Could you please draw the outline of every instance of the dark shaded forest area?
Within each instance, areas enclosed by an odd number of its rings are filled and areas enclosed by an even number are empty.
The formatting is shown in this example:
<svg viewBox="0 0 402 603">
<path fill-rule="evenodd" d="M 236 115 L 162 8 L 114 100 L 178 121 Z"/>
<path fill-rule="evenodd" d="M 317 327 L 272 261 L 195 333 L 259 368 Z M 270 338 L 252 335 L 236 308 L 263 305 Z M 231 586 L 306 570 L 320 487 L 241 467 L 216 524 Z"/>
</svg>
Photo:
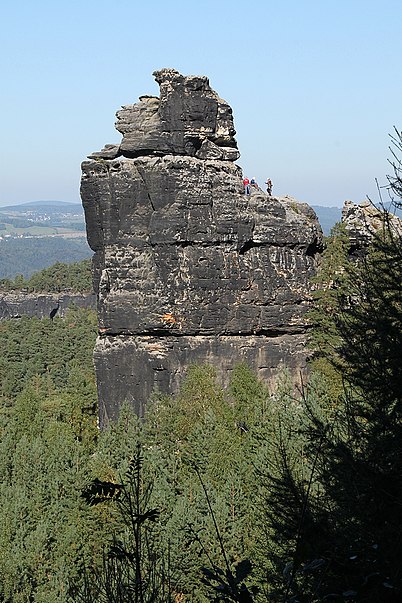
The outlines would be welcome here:
<svg viewBox="0 0 402 603">
<path fill-rule="evenodd" d="M 29 278 L 33 273 L 51 265 L 56 261 L 63 262 L 77 262 L 92 256 L 92 252 L 88 245 L 83 232 L 83 237 L 74 239 L 66 239 L 59 237 L 42 237 L 20 238 L 5 239 L 0 241 L 0 278 L 5 278 L 14 279 L 19 273 L 25 278 Z"/>
<path fill-rule="evenodd" d="M 402 506 L 402 377 L 400 369 L 402 325 L 401 233 L 394 231 L 384 211 L 384 227 L 373 234 L 372 244 L 358 260 L 350 258 L 347 234 L 340 225 L 332 229 L 315 286 L 315 303 L 311 315 L 311 375 L 304 387 L 296 392 L 285 370 L 274 388 L 267 388 L 246 365 L 235 368 L 228 389 L 221 388 L 211 367 L 191 367 L 176 397 L 154 394 L 143 421 L 124 406 L 118 421 L 102 432 L 97 429 L 95 383 L 91 356 L 96 335 L 96 316 L 89 311 L 71 310 L 66 319 L 22 319 L 0 322 L 1 427 L 0 461 L 2 478 L 0 493 L 0 600 L 8 603 L 125 602 L 325 602 L 398 602 L 402 600 Z M 401 166 L 396 155 L 388 188 L 395 206 L 401 205 Z M 401 151 L 401 137 L 397 132 L 395 152 Z"/>
</svg>

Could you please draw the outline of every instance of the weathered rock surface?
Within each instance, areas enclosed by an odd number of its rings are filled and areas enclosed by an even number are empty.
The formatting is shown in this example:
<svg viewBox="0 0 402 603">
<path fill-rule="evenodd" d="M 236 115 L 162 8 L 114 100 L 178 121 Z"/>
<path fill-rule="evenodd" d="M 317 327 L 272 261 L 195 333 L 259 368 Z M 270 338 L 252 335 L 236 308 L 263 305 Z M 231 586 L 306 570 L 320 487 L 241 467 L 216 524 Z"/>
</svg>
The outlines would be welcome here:
<svg viewBox="0 0 402 603">
<path fill-rule="evenodd" d="M 204 159 L 221 159 L 233 161 L 239 158 L 239 154 L 234 136 L 235 132 L 231 107 L 210 88 L 208 79 L 204 76 L 184 76 L 173 69 L 164 69 L 154 72 L 155 79 L 160 85 L 160 97 L 141 96 L 138 103 L 124 106 L 117 113 L 116 129 L 124 135 L 120 145 L 106 145 L 102 151 L 91 154 L 90 158 L 113 159 L 121 155 L 132 158 L 149 154 L 158 155 L 177 154 L 195 156 Z"/>
<path fill-rule="evenodd" d="M 352 201 L 345 201 L 342 210 L 342 221 L 348 233 L 351 243 L 352 251 L 362 249 L 368 246 L 373 238 L 383 230 L 385 224 L 384 220 L 387 219 L 387 227 L 401 238 L 402 234 L 402 220 L 398 217 L 390 213 L 385 214 L 384 211 L 374 206 L 371 202 L 367 200 L 355 205 Z"/>
<path fill-rule="evenodd" d="M 87 308 L 96 309 L 96 298 L 95 294 L 76 294 L 72 293 L 58 294 L 39 294 L 19 292 L 11 293 L 13 292 L 3 293 L 0 292 L 0 320 L 19 318 L 23 316 L 42 318 L 47 318 L 57 316 L 64 317 L 68 308 L 73 307 Z"/>
<path fill-rule="evenodd" d="M 311 276 L 315 273 L 317 254 L 321 249 L 322 233 L 313 209 L 290 198 L 273 198 L 254 188 L 250 196 L 244 196 L 241 168 L 233 163 L 238 157 L 231 109 L 210 87 L 206 77 L 185 77 L 172 70 L 163 70 L 155 74 L 161 89 L 161 98 L 141 97 L 139 104 L 126 106 L 118 114 L 117 128 L 123 135 L 122 143 L 93 154 L 82 165 L 81 194 L 85 211 L 89 244 L 95 252 L 94 260 L 100 333 L 94 355 L 97 374 L 101 425 L 116 417 L 123 400 L 129 400 L 140 415 L 154 387 L 166 392 L 175 391 L 188 364 L 208 362 L 216 366 L 224 383 L 236 363 L 247 362 L 266 379 L 272 379 L 280 367 L 287 366 L 296 374 L 306 367 L 306 318 Z"/>
</svg>

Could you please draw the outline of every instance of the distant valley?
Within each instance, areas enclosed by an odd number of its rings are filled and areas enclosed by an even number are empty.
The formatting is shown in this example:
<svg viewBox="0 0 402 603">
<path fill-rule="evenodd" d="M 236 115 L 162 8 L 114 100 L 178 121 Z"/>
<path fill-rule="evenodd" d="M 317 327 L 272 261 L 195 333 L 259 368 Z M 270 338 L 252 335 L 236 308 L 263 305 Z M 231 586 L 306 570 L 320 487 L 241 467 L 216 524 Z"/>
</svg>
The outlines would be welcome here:
<svg viewBox="0 0 402 603">
<path fill-rule="evenodd" d="M 0 207 L 0 240 L 6 238 L 16 238 L 35 236 L 58 236 L 70 238 L 85 236 L 85 222 L 83 209 L 81 205 L 77 204 L 58 201 L 35 201 L 32 202 L 11 206 Z"/>
<path fill-rule="evenodd" d="M 34 201 L 16 205 L 0 207 L 0 278 L 13 278 L 18 274 L 22 274 L 26 279 L 35 272 L 60 261 L 69 263 L 90 257 L 92 252 L 87 243 L 86 236 L 84 213 L 81 204 L 56 201 Z"/>
</svg>

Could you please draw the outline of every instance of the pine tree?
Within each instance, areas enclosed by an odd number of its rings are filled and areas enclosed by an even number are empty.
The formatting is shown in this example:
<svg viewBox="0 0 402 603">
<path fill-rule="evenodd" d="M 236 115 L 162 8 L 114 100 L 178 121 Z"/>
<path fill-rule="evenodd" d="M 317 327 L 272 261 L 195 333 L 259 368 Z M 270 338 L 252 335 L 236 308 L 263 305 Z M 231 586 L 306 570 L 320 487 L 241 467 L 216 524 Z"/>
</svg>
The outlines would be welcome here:
<svg viewBox="0 0 402 603">
<path fill-rule="evenodd" d="M 313 296 L 314 305 L 309 312 L 309 318 L 312 329 L 309 342 L 309 346 L 313 353 L 310 364 L 313 370 L 319 371 L 324 379 L 326 378 L 328 386 L 335 400 L 342 392 L 343 388 L 341 372 L 338 367 L 334 368 L 334 360 L 338 364 L 342 362 L 339 353 L 339 349 L 341 345 L 341 336 L 339 332 L 339 311 L 349 305 L 351 283 L 353 283 L 355 267 L 349 256 L 350 244 L 347 232 L 343 224 L 338 223 L 332 229 L 329 237 L 325 238 L 325 248 L 317 276 L 313 280 L 314 287 Z"/>
<path fill-rule="evenodd" d="M 401 506 L 402 494 L 402 405 L 400 359 L 402 348 L 402 313 L 401 234 L 395 228 L 389 215 L 384 212 L 384 228 L 378 230 L 368 251 L 353 267 L 346 263 L 345 272 L 348 276 L 346 292 L 328 300 L 325 291 L 320 299 L 317 341 L 323 341 L 324 358 L 344 382 L 343 395 L 337 394 L 335 405 L 331 404 L 332 391 L 327 388 L 326 394 L 312 385 L 304 391 L 301 417 L 289 420 L 301 438 L 301 447 L 295 452 L 301 459 L 295 464 L 293 446 L 297 439 L 291 434 L 276 445 L 277 455 L 274 464 L 266 468 L 265 476 L 267 511 L 267 530 L 280 544 L 278 557 L 269 574 L 276 587 L 273 600 L 325 601 L 331 598 L 338 601 L 392 602 L 400 601 L 402 596 L 401 564 L 402 516 Z M 326 323 L 325 313 L 333 302 L 335 320 Z M 332 329 L 329 342 L 326 334 L 321 332 L 327 323 Z M 300 473 L 300 460 L 307 470 L 306 476 Z M 397 170 L 398 186 L 402 181 Z M 393 191 L 398 190 L 393 180 Z"/>
<path fill-rule="evenodd" d="M 0 489 L 0 523 L 3 528 L 0 534 L 0 591 L 4 600 L 13 603 L 33 600 L 44 603 L 65 603 L 68 581 L 80 579 L 79 567 L 83 559 L 93 558 L 93 550 L 102 539 L 102 528 L 80 499 L 79 492 L 87 477 L 88 465 L 93 448 L 88 439 L 84 443 L 77 442 L 76 431 L 70 421 L 72 400 L 54 392 L 48 395 L 46 382 L 36 380 L 17 397 L 7 419 L 2 426 L 2 437 L 0 449 L 0 466 L 2 470 L 2 481 Z"/>
</svg>

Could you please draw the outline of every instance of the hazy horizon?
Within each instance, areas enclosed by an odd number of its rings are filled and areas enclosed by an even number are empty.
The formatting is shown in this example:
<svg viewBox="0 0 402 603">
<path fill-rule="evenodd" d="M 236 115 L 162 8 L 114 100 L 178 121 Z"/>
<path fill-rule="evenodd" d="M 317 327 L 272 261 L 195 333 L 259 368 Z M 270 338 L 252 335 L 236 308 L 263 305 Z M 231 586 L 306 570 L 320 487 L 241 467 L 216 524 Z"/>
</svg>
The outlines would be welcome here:
<svg viewBox="0 0 402 603">
<path fill-rule="evenodd" d="M 76 205 L 83 205 L 80 199 L 77 201 L 70 201 L 51 199 L 39 199 L 37 200 L 24 201 L 12 203 L 8 203 L 4 205 L 0 205 L 0 211 L 5 207 L 16 207 L 20 205 L 24 205 L 36 203 L 64 203 Z M 308 204 L 312 206 L 317 206 L 324 207 L 330 209 L 341 209 L 343 205 L 337 206 L 335 205 L 331 206 L 327 206 L 316 204 Z"/>
</svg>

